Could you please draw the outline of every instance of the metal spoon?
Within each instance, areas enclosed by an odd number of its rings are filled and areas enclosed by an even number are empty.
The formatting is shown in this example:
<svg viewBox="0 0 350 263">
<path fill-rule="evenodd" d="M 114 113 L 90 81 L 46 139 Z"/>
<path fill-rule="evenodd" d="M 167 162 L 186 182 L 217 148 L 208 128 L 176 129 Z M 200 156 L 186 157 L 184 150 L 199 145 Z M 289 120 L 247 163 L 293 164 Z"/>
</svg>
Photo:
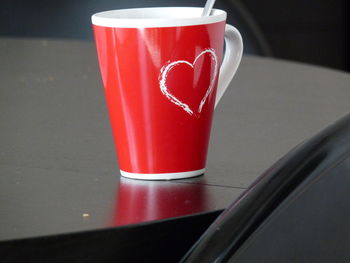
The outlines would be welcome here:
<svg viewBox="0 0 350 263">
<path fill-rule="evenodd" d="M 209 16 L 212 10 L 213 6 L 215 2 L 215 0 L 207 0 L 207 1 L 204 8 L 201 16 Z"/>
</svg>

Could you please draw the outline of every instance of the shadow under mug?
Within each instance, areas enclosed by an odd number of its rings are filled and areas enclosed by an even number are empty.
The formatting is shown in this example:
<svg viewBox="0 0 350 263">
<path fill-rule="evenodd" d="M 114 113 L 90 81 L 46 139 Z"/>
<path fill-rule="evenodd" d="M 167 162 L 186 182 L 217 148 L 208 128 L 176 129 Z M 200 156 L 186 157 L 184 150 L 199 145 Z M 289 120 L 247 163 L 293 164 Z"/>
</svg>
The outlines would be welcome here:
<svg viewBox="0 0 350 263">
<path fill-rule="evenodd" d="M 204 173 L 214 109 L 228 86 L 237 69 L 241 59 L 243 48 L 242 39 L 238 31 L 232 25 L 226 25 L 226 12 L 214 9 L 209 17 L 201 17 L 202 8 L 178 7 L 174 8 L 144 8 L 107 11 L 93 15 L 92 19 L 99 64 L 122 177 L 152 180 L 169 180 L 197 176 Z M 222 58 L 224 38 L 226 42 L 225 58 Z"/>
</svg>

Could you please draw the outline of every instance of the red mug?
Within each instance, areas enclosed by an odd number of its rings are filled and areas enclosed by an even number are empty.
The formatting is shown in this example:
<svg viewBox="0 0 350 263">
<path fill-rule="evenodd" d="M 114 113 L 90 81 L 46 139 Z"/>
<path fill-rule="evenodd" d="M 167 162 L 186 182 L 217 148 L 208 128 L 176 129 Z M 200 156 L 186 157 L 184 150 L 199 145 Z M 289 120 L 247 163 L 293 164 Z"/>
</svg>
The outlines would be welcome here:
<svg viewBox="0 0 350 263">
<path fill-rule="evenodd" d="M 93 14 L 92 19 L 99 64 L 121 173 L 123 177 L 152 180 L 167 180 L 198 176 L 204 173 L 214 109 L 234 75 L 240 62 L 243 48 L 242 39 L 238 31 L 232 25 L 225 25 L 226 13 L 221 10 L 214 9 L 209 17 L 201 17 L 202 8 L 184 7 L 172 8 L 146 8 L 115 10 Z M 222 60 L 224 38 L 226 42 L 226 51 Z"/>
</svg>

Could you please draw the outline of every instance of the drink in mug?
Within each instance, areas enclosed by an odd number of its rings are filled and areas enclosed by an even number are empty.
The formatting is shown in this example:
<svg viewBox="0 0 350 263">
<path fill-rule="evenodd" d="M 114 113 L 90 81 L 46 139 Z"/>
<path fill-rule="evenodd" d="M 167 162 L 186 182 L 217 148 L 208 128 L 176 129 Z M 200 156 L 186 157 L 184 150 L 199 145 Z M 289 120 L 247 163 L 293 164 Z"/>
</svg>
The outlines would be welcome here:
<svg viewBox="0 0 350 263">
<path fill-rule="evenodd" d="M 146 8 L 115 10 L 98 13 L 92 16 L 92 20 L 99 63 L 121 174 L 126 177 L 149 180 L 169 180 L 197 176 L 204 173 L 214 109 L 227 87 L 236 71 L 241 59 L 243 47 L 240 34 L 232 25 L 226 25 L 226 12 L 214 9 L 209 17 L 201 17 L 203 8 L 177 7 L 175 8 Z M 226 42 L 226 51 L 223 59 L 223 50 L 224 38 Z"/>
</svg>

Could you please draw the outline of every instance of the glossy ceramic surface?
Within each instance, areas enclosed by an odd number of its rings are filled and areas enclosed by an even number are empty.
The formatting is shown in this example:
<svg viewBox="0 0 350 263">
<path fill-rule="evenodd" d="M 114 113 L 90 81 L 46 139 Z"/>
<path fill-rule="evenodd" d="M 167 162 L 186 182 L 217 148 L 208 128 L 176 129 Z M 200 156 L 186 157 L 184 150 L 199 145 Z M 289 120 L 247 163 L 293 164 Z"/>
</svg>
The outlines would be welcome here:
<svg viewBox="0 0 350 263">
<path fill-rule="evenodd" d="M 201 25 L 154 28 L 120 28 L 106 27 L 94 25 L 94 29 L 99 63 L 108 106 L 119 163 L 121 170 L 130 173 L 147 173 L 151 174 L 164 173 L 175 173 L 202 170 L 205 166 L 214 108 L 219 68 L 222 57 L 225 21 L 214 23 Z"/>
</svg>

